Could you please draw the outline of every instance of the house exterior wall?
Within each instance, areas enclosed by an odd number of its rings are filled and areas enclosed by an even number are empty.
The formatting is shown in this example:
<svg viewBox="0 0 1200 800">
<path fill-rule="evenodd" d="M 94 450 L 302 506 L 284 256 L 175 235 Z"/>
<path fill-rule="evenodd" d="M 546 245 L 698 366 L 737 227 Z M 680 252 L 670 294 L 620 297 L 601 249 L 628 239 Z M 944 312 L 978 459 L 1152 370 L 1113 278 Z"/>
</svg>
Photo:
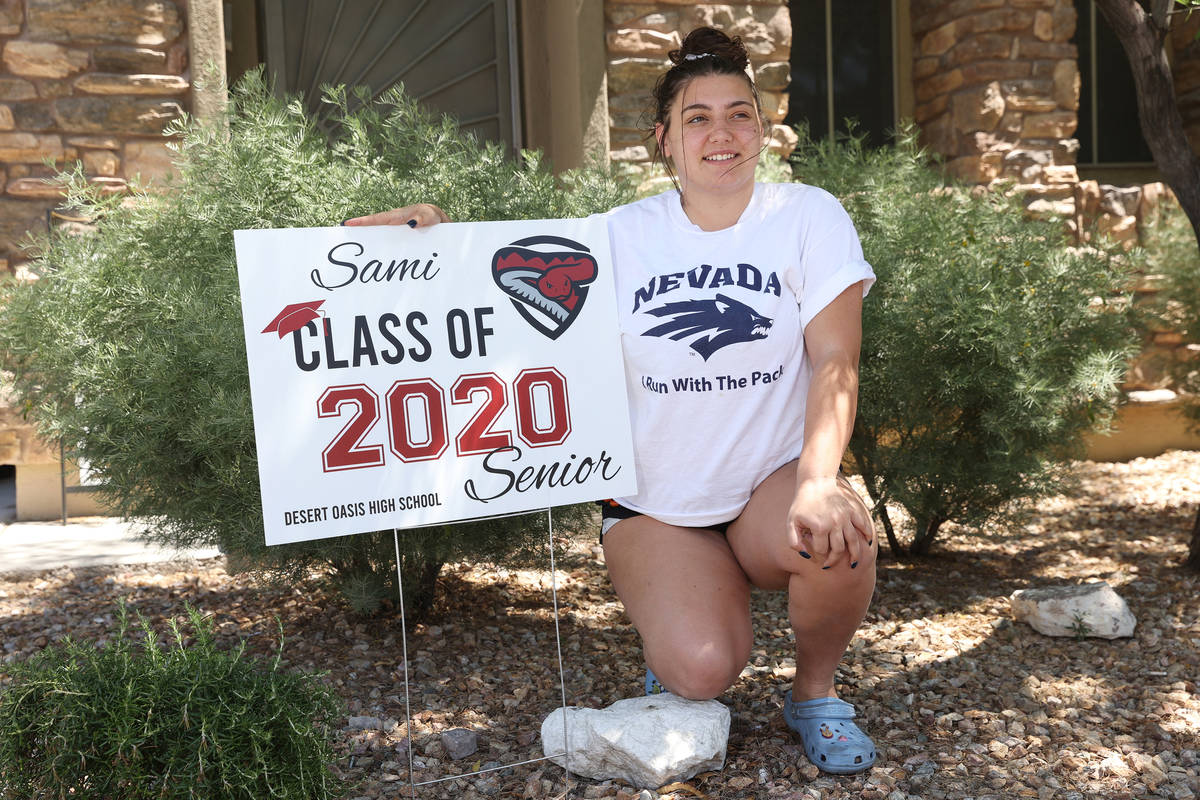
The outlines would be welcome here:
<svg viewBox="0 0 1200 800">
<path fill-rule="evenodd" d="M 5 189 L 0 204 L 0 267 L 11 268 L 22 260 L 20 245 L 28 230 L 44 228 L 45 210 L 56 205 L 62 193 L 42 180 L 54 171 L 42 163 L 49 158 L 60 168 L 79 160 L 92 181 L 108 191 L 122 191 L 131 177 L 160 178 L 169 168 L 169 153 L 161 139 L 164 128 L 190 107 L 191 87 L 186 30 L 187 0 L 3 0 L 0 4 L 0 175 Z"/>
<path fill-rule="evenodd" d="M 658 77 L 671 65 L 666 54 L 680 45 L 682 37 L 695 28 L 707 24 L 741 37 L 747 48 L 765 113 L 772 124 L 772 149 L 785 154 L 796 145 L 795 133 L 779 124 L 787 114 L 787 89 L 790 79 L 791 24 L 786 0 L 755 0 L 745 3 L 719 5 L 669 1 L 630 3 L 605 0 L 605 34 L 608 56 L 607 76 L 611 158 L 615 161 L 640 163 L 649 161 L 654 149 L 646 139 L 650 93 Z"/>
<path fill-rule="evenodd" d="M 1071 41 L 1075 31 L 1076 13 L 1071 0 L 913 0 L 915 121 L 921 126 L 925 142 L 946 158 L 948 170 L 969 183 L 989 184 L 1001 178 L 1017 183 L 1019 190 L 1071 217 L 1075 184 L 1079 181 L 1075 166 L 1077 143 L 1073 138 L 1079 105 L 1079 76 L 1076 47 Z"/>
<path fill-rule="evenodd" d="M 1032 214 L 1057 214 L 1081 243 L 1100 235 L 1133 246 L 1159 201 L 1170 192 L 1161 183 L 1121 186 L 1080 179 L 1076 167 L 1080 77 L 1075 43 L 1076 13 L 1071 0 L 913 0 L 915 118 L 927 144 L 946 158 L 948 169 L 966 182 L 1019 193 Z M 1188 433 L 1163 365 L 1192 355 L 1192 349 L 1176 331 L 1153 331 L 1128 370 L 1124 384 L 1133 402 L 1122 413 L 1115 436 L 1093 436 L 1088 451 L 1099 457 L 1120 459 L 1162 450 L 1164 442 L 1194 447 L 1198 437 Z M 1177 94 L 1194 145 L 1200 144 L 1200 50 L 1193 41 L 1200 18 L 1172 31 Z M 1155 291 L 1152 279 L 1135 288 L 1142 299 Z"/>
<path fill-rule="evenodd" d="M 0 0 L 0 269 L 21 272 L 20 244 L 29 230 L 43 229 L 46 211 L 60 202 L 60 192 L 42 181 L 53 172 L 46 159 L 61 167 L 78 160 L 92 180 L 109 191 L 122 191 L 133 176 L 159 180 L 170 171 L 170 154 L 160 133 L 183 112 L 214 113 L 220 110 L 222 92 L 195 88 L 192 75 L 210 61 L 221 70 L 225 53 L 220 0 Z M 1166 190 L 1160 184 L 1120 187 L 1079 180 L 1075 163 L 1079 87 L 1073 3 L 1068 0 L 904 0 L 900 30 L 911 30 L 911 85 L 901 86 L 928 143 L 961 179 L 990 187 L 1008 181 L 1024 196 L 1032 213 L 1059 212 L 1081 240 L 1097 233 L 1134 243 L 1143 220 Z M 603 36 L 596 73 L 585 69 L 558 88 L 585 87 L 578 111 L 567 123 L 585 132 L 548 130 L 537 135 L 562 150 L 565 166 L 596 142 L 616 161 L 647 163 L 652 151 L 645 138 L 650 89 L 669 63 L 666 56 L 694 26 L 713 25 L 743 37 L 772 130 L 772 149 L 785 154 L 796 140 L 780 123 L 786 114 L 792 34 L 787 0 L 755 0 L 734 4 L 652 1 L 587 0 L 570 19 L 548 0 L 521 0 L 532 9 L 543 3 L 559 15 L 545 24 L 547 48 L 566 30 L 581 39 Z M 57 450 L 38 441 L 24 418 L 0 392 L 0 463 L 31 466 L 25 476 L 56 474 Z M 1193 39 L 1200 15 L 1171 33 L 1178 99 L 1194 145 L 1200 145 L 1200 47 Z M 1126 389 L 1154 392 L 1157 420 L 1170 400 L 1161 394 L 1166 382 L 1154 365 L 1187 349 L 1176 333 L 1160 330 L 1130 369 Z M 1099 448 L 1106 458 L 1128 457 L 1128 452 Z M 550 98 L 556 90 L 537 89 Z"/>
<path fill-rule="evenodd" d="M 0 0 L 0 188 L 0 270 L 24 275 L 22 244 L 30 231 L 45 230 L 46 211 L 60 204 L 63 193 L 44 179 L 78 161 L 91 181 L 107 192 L 122 192 L 136 175 L 143 181 L 161 181 L 171 169 L 170 154 L 161 132 L 193 106 L 189 4 L 219 7 L 219 0 Z M 20 519 L 55 517 L 60 513 L 60 475 L 57 446 L 40 441 L 20 410 L 12 406 L 6 390 L 0 393 L 0 462 L 17 466 L 17 514 Z M 99 509 L 92 495 L 78 494 L 69 496 L 69 513 L 94 513 Z M 71 473 L 66 482 L 78 483 L 77 474 Z"/>
</svg>

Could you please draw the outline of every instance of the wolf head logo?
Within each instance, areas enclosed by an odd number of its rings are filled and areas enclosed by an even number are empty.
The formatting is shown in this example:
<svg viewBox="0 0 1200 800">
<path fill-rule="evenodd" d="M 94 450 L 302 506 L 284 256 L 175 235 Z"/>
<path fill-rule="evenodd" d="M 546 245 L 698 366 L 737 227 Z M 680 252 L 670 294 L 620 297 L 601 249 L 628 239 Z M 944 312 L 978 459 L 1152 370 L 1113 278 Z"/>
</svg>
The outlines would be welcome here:
<svg viewBox="0 0 1200 800">
<path fill-rule="evenodd" d="M 641 334 L 645 336 L 667 337 L 676 341 L 699 335 L 689 346 L 706 360 L 716 351 L 731 344 L 765 338 L 774 321 L 761 315 L 751 307 L 722 294 L 717 294 L 715 299 L 692 300 L 666 303 L 658 308 L 646 309 L 646 313 L 669 319 Z"/>
</svg>

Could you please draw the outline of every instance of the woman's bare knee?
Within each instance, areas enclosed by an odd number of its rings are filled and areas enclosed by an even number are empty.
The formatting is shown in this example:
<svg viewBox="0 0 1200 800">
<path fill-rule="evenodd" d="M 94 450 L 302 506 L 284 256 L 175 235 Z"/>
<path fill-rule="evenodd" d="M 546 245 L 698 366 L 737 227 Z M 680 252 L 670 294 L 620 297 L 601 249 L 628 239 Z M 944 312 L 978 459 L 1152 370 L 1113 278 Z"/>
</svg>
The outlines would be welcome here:
<svg viewBox="0 0 1200 800">
<path fill-rule="evenodd" d="M 705 700 L 717 697 L 735 682 L 744 668 L 749 656 L 749 646 L 720 646 L 709 644 L 673 654 L 657 654 L 649 645 L 646 652 L 648 664 L 659 680 L 669 691 L 681 697 L 694 700 Z"/>
</svg>

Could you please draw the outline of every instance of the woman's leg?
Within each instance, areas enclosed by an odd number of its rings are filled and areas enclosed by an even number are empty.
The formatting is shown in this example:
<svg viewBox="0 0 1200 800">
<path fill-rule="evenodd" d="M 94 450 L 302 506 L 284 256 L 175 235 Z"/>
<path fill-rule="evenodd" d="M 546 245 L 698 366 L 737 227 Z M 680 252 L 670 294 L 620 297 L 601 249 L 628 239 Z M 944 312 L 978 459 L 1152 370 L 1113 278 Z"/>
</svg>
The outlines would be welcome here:
<svg viewBox="0 0 1200 800">
<path fill-rule="evenodd" d="M 878 536 L 873 537 L 870 548 L 865 548 L 855 568 L 850 567 L 848 558 L 823 571 L 816 559 L 805 559 L 787 545 L 786 530 L 787 514 L 795 493 L 795 462 L 791 462 L 773 473 L 757 487 L 741 515 L 728 528 L 727 539 L 739 563 L 753 585 L 765 589 L 787 589 L 789 594 L 789 615 L 796 642 L 796 671 L 792 693 L 793 699 L 798 702 L 820 697 L 835 697 L 833 678 L 837 665 L 865 615 L 874 589 Z M 863 501 L 843 479 L 843 487 L 860 505 Z"/>
<path fill-rule="evenodd" d="M 643 515 L 617 522 L 604 537 L 604 553 L 610 579 L 629 616 L 641 636 L 648 665 L 665 688 L 679 696 L 691 699 L 710 699 L 720 694 L 737 679 L 748 660 L 753 638 L 749 608 L 749 583 L 724 537 L 715 531 L 671 526 Z"/>
</svg>

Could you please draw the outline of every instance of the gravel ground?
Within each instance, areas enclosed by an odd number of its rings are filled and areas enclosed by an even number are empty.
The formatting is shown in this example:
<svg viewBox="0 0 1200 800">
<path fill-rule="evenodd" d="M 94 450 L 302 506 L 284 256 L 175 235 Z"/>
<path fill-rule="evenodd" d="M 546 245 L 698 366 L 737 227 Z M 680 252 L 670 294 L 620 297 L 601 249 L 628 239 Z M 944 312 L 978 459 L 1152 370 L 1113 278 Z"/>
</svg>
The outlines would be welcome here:
<svg viewBox="0 0 1200 800">
<path fill-rule="evenodd" d="M 685 782 L 642 793 L 614 783 L 565 782 L 562 770 L 544 762 L 507 766 L 542 756 L 538 736 L 542 718 L 562 703 L 548 571 L 448 567 L 432 619 L 407 635 L 416 781 L 504 765 L 495 773 L 418 787 L 419 798 L 782 798 L 976 798 L 1108 798 L 1188 800 L 1200 794 L 1200 601 L 1200 576 L 1179 569 L 1200 495 L 1200 453 L 1173 453 L 1123 464 L 1080 463 L 1073 469 L 1079 483 L 1069 494 L 1041 502 L 1024 520 L 974 534 L 950 529 L 929 559 L 910 563 L 881 559 L 877 597 L 839 673 L 839 690 L 856 708 L 881 750 L 880 762 L 864 776 L 823 777 L 807 761 L 781 719 L 781 697 L 794 671 L 783 596 L 755 596 L 756 649 L 742 679 L 720 698 L 734 714 L 726 767 Z M 267 654 L 280 618 L 288 637 L 284 655 L 296 669 L 321 670 L 347 704 L 349 718 L 339 736 L 339 770 L 355 783 L 347 798 L 410 797 L 401 637 L 398 614 L 362 619 L 345 610 L 317 579 L 297 587 L 264 587 L 225 572 L 221 559 L 194 562 L 0 575 L 0 684 L 6 663 L 30 655 L 64 637 L 99 638 L 109 629 L 115 599 L 125 597 L 152 620 L 182 613 L 185 600 L 213 615 L 221 636 Z M 643 670 L 638 642 L 606 580 L 600 554 L 589 536 L 563 545 L 557 582 L 567 703 L 599 707 L 639 692 Z M 1139 623 L 1132 639 L 1050 639 L 1011 619 L 1008 598 L 1015 589 L 1104 579 L 1127 600 Z M 445 751 L 440 732 L 463 727 L 478 732 L 478 752 L 454 761 Z"/>
</svg>

